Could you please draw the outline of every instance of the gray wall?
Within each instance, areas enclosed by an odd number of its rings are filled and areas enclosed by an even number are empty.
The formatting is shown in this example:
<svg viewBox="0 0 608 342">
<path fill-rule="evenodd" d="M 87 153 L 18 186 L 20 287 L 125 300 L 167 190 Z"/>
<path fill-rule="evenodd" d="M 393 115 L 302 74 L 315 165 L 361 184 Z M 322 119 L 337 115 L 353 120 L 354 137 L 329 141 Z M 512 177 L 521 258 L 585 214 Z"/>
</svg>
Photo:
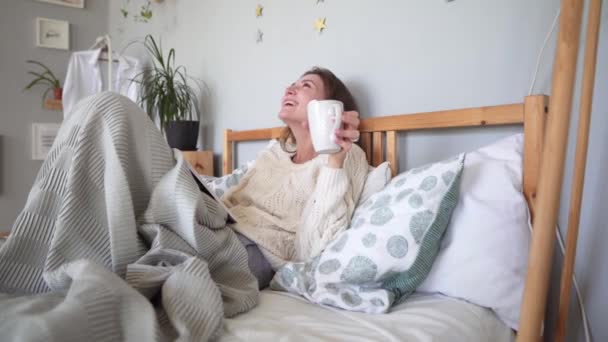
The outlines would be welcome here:
<svg viewBox="0 0 608 342">
<path fill-rule="evenodd" d="M 245 1 L 179 0 L 158 6 L 151 24 L 136 24 L 120 17 L 118 3 L 110 7 L 110 25 L 115 36 L 125 44 L 148 33 L 162 36 L 166 46 L 177 48 L 177 61 L 186 65 L 191 74 L 204 80 L 209 86 L 206 102 L 204 148 L 213 149 L 218 157 L 221 153 L 221 133 L 223 129 L 247 129 L 280 125 L 276 115 L 284 87 L 312 65 L 327 66 L 348 82 L 360 102 L 364 117 L 464 107 L 520 102 L 528 92 L 539 50 L 559 5 L 559 0 L 509 1 L 460 0 L 448 3 L 444 1 L 385 0 L 381 1 L 331 0 L 315 5 L 316 1 L 265 0 L 264 17 L 256 18 L 254 12 L 257 2 Z M 608 57 L 608 4 L 604 8 L 591 137 L 579 250 L 576 269 L 591 323 L 594 341 L 608 340 L 608 327 L 603 322 L 608 313 L 608 303 L 604 295 L 608 290 L 608 254 L 602 245 L 608 239 L 606 204 L 608 200 L 608 184 L 603 178 L 608 172 L 608 102 L 608 66 L 604 62 Z M 403 169 L 477 147 L 518 130 L 512 127 L 495 129 L 468 129 L 410 134 L 399 138 L 401 165 Z M 534 93 L 549 94 L 555 41 L 555 33 L 545 51 Z M 576 123 L 573 121 L 564 186 L 563 203 L 559 221 L 563 231 L 566 225 Z M 577 309 L 573 304 L 568 340 L 582 340 L 582 325 Z M 249 144 L 238 149 L 239 163 L 252 158 L 262 144 Z M 557 293 L 554 287 L 548 313 L 548 336 L 551 340 Z M 320 35 L 313 31 L 312 24 L 317 17 L 327 17 L 327 31 Z M 264 33 L 264 42 L 256 45 L 255 34 L 259 27 Z"/>
<path fill-rule="evenodd" d="M 0 231 L 8 231 L 25 202 L 29 190 L 41 165 L 41 161 L 31 160 L 31 124 L 35 122 L 50 123 L 60 123 L 63 115 L 58 111 L 50 111 L 43 109 L 41 100 L 42 88 L 25 91 L 21 91 L 31 78 L 27 73 L 30 67 L 25 61 L 31 59 L 41 61 L 51 68 L 60 80 L 64 79 L 70 51 L 35 47 L 35 17 L 43 17 L 70 21 L 71 38 L 70 45 L 72 50 L 88 49 L 98 36 L 108 31 L 108 2 L 104 0 L 86 0 L 86 9 L 78 9 L 28 0 L 1 0 L 0 5 L 0 78 L 0 134 L 2 140 L 0 144 Z"/>
</svg>

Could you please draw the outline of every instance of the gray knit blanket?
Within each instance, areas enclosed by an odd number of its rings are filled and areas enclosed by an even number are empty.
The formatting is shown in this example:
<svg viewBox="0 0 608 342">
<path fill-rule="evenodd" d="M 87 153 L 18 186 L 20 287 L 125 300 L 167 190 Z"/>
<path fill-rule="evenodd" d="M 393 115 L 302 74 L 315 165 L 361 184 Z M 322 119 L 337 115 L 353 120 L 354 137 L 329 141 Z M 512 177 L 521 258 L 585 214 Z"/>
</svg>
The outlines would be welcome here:
<svg viewBox="0 0 608 342">
<path fill-rule="evenodd" d="M 225 225 L 227 214 L 215 201 L 200 191 L 179 152 L 173 153 L 146 114 L 127 98 L 111 93 L 102 93 L 81 102 L 63 125 L 55 142 L 35 181 L 24 208 L 14 224 L 11 235 L 0 247 L 0 341 L 202 341 L 217 338 L 221 333 L 223 319 L 249 310 L 258 303 L 257 281 L 248 268 L 246 251 L 234 233 Z"/>
</svg>

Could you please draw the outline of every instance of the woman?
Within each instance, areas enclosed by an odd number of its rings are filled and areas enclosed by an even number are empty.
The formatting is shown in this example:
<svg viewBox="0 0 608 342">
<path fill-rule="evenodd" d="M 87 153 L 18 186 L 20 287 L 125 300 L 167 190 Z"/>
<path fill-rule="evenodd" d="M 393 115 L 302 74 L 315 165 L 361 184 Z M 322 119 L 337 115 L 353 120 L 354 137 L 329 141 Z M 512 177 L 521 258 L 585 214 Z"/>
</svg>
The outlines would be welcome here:
<svg viewBox="0 0 608 342">
<path fill-rule="evenodd" d="M 346 87 L 331 71 L 321 68 L 313 68 L 305 73 L 295 82 L 288 86 L 282 99 L 279 118 L 288 126 L 279 142 L 271 143 L 256 159 L 254 165 L 241 179 L 239 183 L 224 194 L 222 200 L 231 210 L 238 222 L 231 227 L 241 234 L 240 238 L 247 248 L 249 256 L 249 266 L 258 279 L 260 288 L 267 286 L 275 270 L 288 261 L 306 260 L 320 253 L 339 233 L 347 228 L 363 187 L 368 167 L 364 152 L 353 142 L 359 139 L 359 117 L 353 97 Z M 313 148 L 307 117 L 307 105 L 310 100 L 332 99 L 342 101 L 345 109 L 342 119 L 342 128 L 335 131 L 335 141 L 341 147 L 341 151 L 331 155 L 318 155 Z"/>
</svg>

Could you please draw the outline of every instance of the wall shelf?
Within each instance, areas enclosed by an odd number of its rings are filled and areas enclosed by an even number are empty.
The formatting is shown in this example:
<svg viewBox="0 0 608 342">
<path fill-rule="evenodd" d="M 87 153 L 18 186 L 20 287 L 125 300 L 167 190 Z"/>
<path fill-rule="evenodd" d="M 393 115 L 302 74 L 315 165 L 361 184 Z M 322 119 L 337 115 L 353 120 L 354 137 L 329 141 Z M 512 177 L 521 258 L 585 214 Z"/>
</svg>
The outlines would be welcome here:
<svg viewBox="0 0 608 342">
<path fill-rule="evenodd" d="M 48 99 L 47 99 L 44 102 L 43 107 L 48 110 L 59 111 L 63 111 L 62 100 Z"/>
</svg>

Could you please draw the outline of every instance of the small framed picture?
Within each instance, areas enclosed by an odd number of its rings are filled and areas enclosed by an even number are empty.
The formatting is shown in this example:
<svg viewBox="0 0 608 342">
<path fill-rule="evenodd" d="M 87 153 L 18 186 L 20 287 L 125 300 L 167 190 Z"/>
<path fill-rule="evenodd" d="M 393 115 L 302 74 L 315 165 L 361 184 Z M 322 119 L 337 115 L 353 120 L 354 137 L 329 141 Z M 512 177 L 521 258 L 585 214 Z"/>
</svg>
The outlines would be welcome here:
<svg viewBox="0 0 608 342">
<path fill-rule="evenodd" d="M 69 50 L 69 23 L 70 22 L 45 18 L 37 17 L 36 20 L 36 46 L 57 49 Z"/>
<path fill-rule="evenodd" d="M 51 148 L 56 137 L 57 137 L 60 126 L 60 124 L 50 123 L 32 123 L 32 160 L 44 160 L 47 156 Z"/>
<path fill-rule="evenodd" d="M 40 2 L 44 2 L 59 5 L 70 7 L 79 8 L 84 8 L 84 1 L 86 0 L 37 0 Z"/>
</svg>

